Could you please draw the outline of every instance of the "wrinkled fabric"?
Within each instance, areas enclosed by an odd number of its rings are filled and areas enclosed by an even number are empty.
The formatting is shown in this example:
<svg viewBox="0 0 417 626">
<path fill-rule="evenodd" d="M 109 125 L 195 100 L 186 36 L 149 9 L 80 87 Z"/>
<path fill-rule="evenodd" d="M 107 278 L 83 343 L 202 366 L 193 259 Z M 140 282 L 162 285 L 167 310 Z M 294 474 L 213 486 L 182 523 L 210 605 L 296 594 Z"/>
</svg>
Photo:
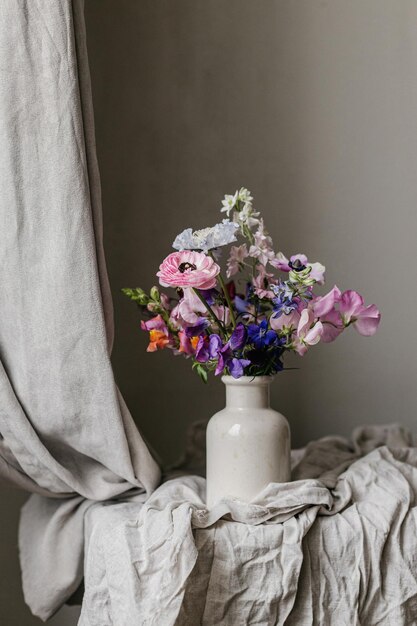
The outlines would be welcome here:
<svg viewBox="0 0 417 626">
<path fill-rule="evenodd" d="M 293 454 L 292 483 L 271 484 L 249 504 L 229 498 L 209 510 L 205 506 L 205 480 L 198 476 L 175 477 L 161 485 L 145 503 L 125 503 L 94 507 L 86 514 L 88 542 L 85 565 L 85 593 L 79 626 L 147 626 L 278 625 L 305 626 L 314 624 L 337 626 L 373 625 L 408 626 L 417 623 L 417 454 L 411 434 L 396 425 L 355 429 L 351 440 L 340 437 L 326 437 Z M 189 449 L 187 463 L 193 465 Z M 201 450 L 196 452 L 196 459 L 201 458 Z"/>
<path fill-rule="evenodd" d="M 93 117 L 85 38 L 82 0 L 2 0 L 0 7 L 0 236 L 0 472 L 2 479 L 35 493 L 23 509 L 20 531 L 20 546 L 25 598 L 34 613 L 45 619 L 57 610 L 79 584 L 82 576 L 84 514 L 93 502 L 115 498 L 129 491 L 150 492 L 159 482 L 159 470 L 142 439 L 115 385 L 109 356 L 113 339 L 112 306 L 103 253 L 100 187 L 95 151 Z"/>
</svg>

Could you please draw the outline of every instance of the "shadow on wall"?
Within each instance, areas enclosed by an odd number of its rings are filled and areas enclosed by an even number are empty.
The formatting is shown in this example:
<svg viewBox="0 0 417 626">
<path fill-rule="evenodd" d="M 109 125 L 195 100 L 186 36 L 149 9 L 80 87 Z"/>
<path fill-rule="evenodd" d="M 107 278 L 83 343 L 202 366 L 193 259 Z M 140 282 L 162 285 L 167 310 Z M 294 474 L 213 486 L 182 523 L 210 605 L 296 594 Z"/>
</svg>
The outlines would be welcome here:
<svg viewBox="0 0 417 626">
<path fill-rule="evenodd" d="M 219 409 L 223 401 L 221 383 L 214 381 L 204 388 L 186 361 L 167 354 L 145 354 L 146 339 L 140 332 L 136 308 L 119 293 L 121 286 L 151 286 L 156 282 L 155 273 L 177 232 L 188 226 L 202 227 L 218 221 L 221 196 L 243 185 L 251 190 L 278 248 L 288 253 L 303 252 L 327 265 L 328 287 L 356 288 L 383 310 L 383 321 L 379 333 L 372 339 L 359 338 L 353 330 L 331 346 L 319 346 L 298 362 L 301 369 L 281 374 L 275 386 L 274 405 L 290 419 L 295 446 L 328 433 L 346 434 L 358 423 L 399 421 L 412 426 L 417 402 L 414 389 L 417 372 L 416 341 L 397 329 L 415 326 L 415 294 L 405 286 L 416 283 L 415 248 L 417 185 L 413 164 L 417 159 L 416 109 L 417 103 L 417 6 L 410 2 L 397 3 L 386 0 L 320 2 L 305 0 L 295 3 L 280 1 L 260 4 L 247 0 L 218 0 L 211 2 L 135 0 L 90 0 L 85 4 L 95 107 L 98 153 L 102 179 L 106 248 L 116 314 L 116 342 L 113 359 L 117 380 L 142 431 L 167 462 L 181 452 L 186 425 Z"/>
</svg>

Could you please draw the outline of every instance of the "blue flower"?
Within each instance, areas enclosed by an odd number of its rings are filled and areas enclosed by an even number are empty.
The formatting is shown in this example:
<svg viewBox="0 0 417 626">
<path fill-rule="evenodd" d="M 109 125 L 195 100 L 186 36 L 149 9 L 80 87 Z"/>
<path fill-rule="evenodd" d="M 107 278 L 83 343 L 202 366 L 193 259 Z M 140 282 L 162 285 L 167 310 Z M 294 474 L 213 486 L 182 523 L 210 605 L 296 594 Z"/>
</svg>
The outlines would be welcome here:
<svg viewBox="0 0 417 626">
<path fill-rule="evenodd" d="M 268 330 L 268 320 L 264 320 L 258 324 L 250 324 L 247 329 L 249 342 L 253 344 L 256 349 L 260 349 L 278 344 L 279 340 L 277 333 L 273 330 Z"/>
<path fill-rule="evenodd" d="M 293 310 L 297 308 L 297 302 L 293 298 L 293 292 L 290 286 L 285 282 L 281 282 L 277 285 L 271 285 L 272 290 L 276 296 L 272 301 L 273 306 L 274 310 L 273 317 L 275 318 L 279 317 L 283 314 L 289 315 Z"/>
</svg>

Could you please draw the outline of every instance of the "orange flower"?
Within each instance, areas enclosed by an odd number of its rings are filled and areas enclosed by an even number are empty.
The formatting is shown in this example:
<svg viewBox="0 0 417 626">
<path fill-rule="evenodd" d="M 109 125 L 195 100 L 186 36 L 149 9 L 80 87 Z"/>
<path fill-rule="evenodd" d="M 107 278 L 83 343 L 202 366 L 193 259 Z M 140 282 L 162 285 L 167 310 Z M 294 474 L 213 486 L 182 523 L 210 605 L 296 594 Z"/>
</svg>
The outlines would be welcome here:
<svg viewBox="0 0 417 626">
<path fill-rule="evenodd" d="M 147 348 L 147 352 L 153 352 L 164 349 L 169 343 L 169 338 L 164 331 L 154 329 L 149 332 L 149 338 L 150 342 Z"/>
</svg>

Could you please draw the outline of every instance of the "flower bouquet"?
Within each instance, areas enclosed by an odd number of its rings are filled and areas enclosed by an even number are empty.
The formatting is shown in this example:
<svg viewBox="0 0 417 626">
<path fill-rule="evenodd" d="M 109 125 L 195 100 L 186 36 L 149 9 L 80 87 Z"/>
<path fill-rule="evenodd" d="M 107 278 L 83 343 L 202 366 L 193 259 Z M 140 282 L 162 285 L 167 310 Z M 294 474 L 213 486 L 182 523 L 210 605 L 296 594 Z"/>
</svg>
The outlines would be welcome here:
<svg viewBox="0 0 417 626">
<path fill-rule="evenodd" d="M 221 210 L 227 217 L 214 226 L 199 230 L 186 229 L 178 235 L 173 243 L 174 251 L 163 260 L 157 273 L 161 287 L 172 288 L 170 293 L 161 292 L 155 285 L 148 294 L 142 288 L 127 288 L 122 291 L 139 305 L 144 318 L 141 323 L 142 329 L 149 333 L 148 352 L 170 348 L 175 355 L 183 355 L 192 361 L 193 367 L 205 383 L 211 370 L 216 375 L 225 374 L 237 379 L 243 376 L 255 377 L 272 375 L 283 370 L 285 353 L 292 352 L 303 356 L 312 346 L 333 341 L 350 325 L 362 335 L 369 336 L 376 332 L 380 319 L 380 313 L 375 305 L 365 305 L 362 296 L 354 290 L 341 291 L 336 285 L 325 295 L 316 294 L 316 288 L 324 283 L 325 266 L 318 262 L 310 262 L 305 254 L 296 254 L 288 258 L 281 252 L 276 252 L 259 212 L 254 209 L 252 197 L 247 189 L 242 188 L 234 194 L 224 196 Z M 225 279 L 220 266 L 222 249 L 230 245 L 225 266 Z"/>
</svg>

